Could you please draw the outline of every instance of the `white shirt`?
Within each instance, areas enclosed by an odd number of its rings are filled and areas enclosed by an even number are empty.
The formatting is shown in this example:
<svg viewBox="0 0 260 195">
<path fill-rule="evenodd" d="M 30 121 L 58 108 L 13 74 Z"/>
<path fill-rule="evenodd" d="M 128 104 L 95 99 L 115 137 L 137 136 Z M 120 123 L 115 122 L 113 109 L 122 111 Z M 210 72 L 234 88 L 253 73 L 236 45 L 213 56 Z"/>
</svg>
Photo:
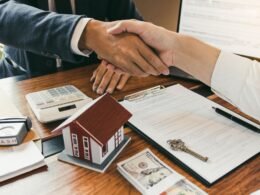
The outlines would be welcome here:
<svg viewBox="0 0 260 195">
<path fill-rule="evenodd" d="M 240 109 L 240 110 L 249 115 L 260 121 L 260 63 L 240 56 L 222 51 L 217 61 L 215 68 L 213 72 L 211 83 L 212 90 L 218 95 Z"/>
<path fill-rule="evenodd" d="M 92 52 L 93 51 L 87 50 L 81 51 L 78 46 L 79 41 L 82 34 L 84 30 L 84 29 L 89 21 L 92 19 L 90 18 L 84 18 L 80 19 L 74 30 L 71 40 L 71 48 L 73 52 L 73 53 L 84 56 L 89 57 L 89 56 Z"/>
</svg>

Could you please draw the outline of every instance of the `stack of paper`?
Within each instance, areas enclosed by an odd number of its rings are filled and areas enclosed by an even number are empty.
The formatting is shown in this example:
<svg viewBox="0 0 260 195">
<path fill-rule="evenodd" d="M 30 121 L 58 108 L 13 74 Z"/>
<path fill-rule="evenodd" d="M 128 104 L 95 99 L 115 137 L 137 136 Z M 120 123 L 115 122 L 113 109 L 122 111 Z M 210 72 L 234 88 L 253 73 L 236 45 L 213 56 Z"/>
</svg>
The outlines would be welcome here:
<svg viewBox="0 0 260 195">
<path fill-rule="evenodd" d="M 29 140 L 37 140 L 39 137 L 32 129 L 27 135 L 22 144 L 18 146 L 8 147 L 0 147 L 0 182 L 1 182 L 14 177 L 41 167 L 45 165 L 44 158 L 34 142 Z M 0 106 L 1 108 L 0 113 L 0 117 L 6 118 L 7 117 L 18 117 L 22 116 L 15 106 L 4 93 L 4 92 L 0 90 Z"/>
<path fill-rule="evenodd" d="M 44 161 L 44 158 L 40 152 L 35 144 L 31 141 L 30 142 L 22 144 L 22 145 L 11 147 L 5 147 L 7 148 L 2 147 L 0 150 L 0 168 L 1 166 L 0 173 L 0 182 L 14 177 L 25 173 L 46 165 Z"/>
<path fill-rule="evenodd" d="M 207 194 L 182 176 L 177 173 L 157 158 L 149 149 L 146 149 L 141 152 L 124 161 L 119 163 L 117 168 L 120 173 L 134 186 L 143 194 L 147 194 L 151 195 L 153 194 L 168 195 L 188 195 L 192 194 L 197 195 L 203 195 Z"/>
</svg>

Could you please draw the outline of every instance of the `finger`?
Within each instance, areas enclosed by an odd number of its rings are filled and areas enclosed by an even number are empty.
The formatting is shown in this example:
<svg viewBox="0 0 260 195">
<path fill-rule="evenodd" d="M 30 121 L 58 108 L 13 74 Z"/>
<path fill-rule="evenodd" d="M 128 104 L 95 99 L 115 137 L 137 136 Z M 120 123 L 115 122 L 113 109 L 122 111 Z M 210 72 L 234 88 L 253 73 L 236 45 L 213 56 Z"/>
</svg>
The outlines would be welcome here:
<svg viewBox="0 0 260 195">
<path fill-rule="evenodd" d="M 138 75 L 139 74 L 129 74 L 131 75 L 141 77 L 146 77 L 150 75 L 148 74 L 139 68 L 139 67 L 135 62 L 134 64 L 137 68 L 138 66 L 138 69 L 142 72 Z M 127 70 L 126 73 L 128 73 Z"/>
<path fill-rule="evenodd" d="M 129 74 L 125 72 L 121 69 L 117 68 L 116 68 L 115 68 L 114 72 L 121 75 L 122 74 Z"/>
<path fill-rule="evenodd" d="M 148 74 L 157 76 L 158 75 L 161 73 L 150 64 L 147 61 L 143 56 L 144 55 L 137 50 L 136 54 L 128 54 L 131 55 L 136 64 L 138 64 L 138 65 L 142 71 Z M 144 50 L 143 52 L 145 52 Z"/>
<path fill-rule="evenodd" d="M 103 94 L 110 82 L 114 73 L 112 70 L 107 70 L 107 71 L 104 75 L 97 89 L 97 93 L 99 94 Z"/>
<path fill-rule="evenodd" d="M 95 70 L 92 75 L 91 80 L 90 78 L 90 82 L 93 82 L 96 76 L 97 72 L 97 70 Z"/>
<path fill-rule="evenodd" d="M 107 64 L 106 68 L 109 70 L 113 71 L 114 73 L 115 68 L 116 67 L 111 64 Z"/>
<path fill-rule="evenodd" d="M 116 59 L 115 62 L 113 64 L 118 68 L 119 68 L 123 71 L 130 74 L 135 76 L 139 76 L 142 77 L 147 76 L 147 73 L 145 73 L 132 59 L 134 58 L 129 56 L 131 55 L 128 55 L 127 58 L 123 58 L 119 56 L 114 58 Z"/>
<path fill-rule="evenodd" d="M 108 64 L 104 61 L 102 61 L 102 62 L 98 68 L 97 71 L 95 78 L 95 80 L 92 87 L 93 91 L 96 91 L 98 87 L 99 86 L 102 79 L 107 70 L 106 65 Z"/>
<path fill-rule="evenodd" d="M 148 63 L 161 74 L 168 75 L 169 75 L 169 69 L 167 65 L 163 63 L 159 57 L 146 45 L 144 44 L 140 44 L 139 49 L 138 47 L 139 52 Z"/>
<path fill-rule="evenodd" d="M 106 91 L 111 94 L 113 93 L 121 77 L 121 75 L 116 73 L 114 73 L 108 87 L 107 86 L 107 90 Z"/>
<path fill-rule="evenodd" d="M 125 74 L 123 75 L 122 75 L 120 80 L 116 88 L 119 90 L 122 90 L 125 85 L 129 79 L 130 77 L 130 75 L 129 74 Z"/>
</svg>

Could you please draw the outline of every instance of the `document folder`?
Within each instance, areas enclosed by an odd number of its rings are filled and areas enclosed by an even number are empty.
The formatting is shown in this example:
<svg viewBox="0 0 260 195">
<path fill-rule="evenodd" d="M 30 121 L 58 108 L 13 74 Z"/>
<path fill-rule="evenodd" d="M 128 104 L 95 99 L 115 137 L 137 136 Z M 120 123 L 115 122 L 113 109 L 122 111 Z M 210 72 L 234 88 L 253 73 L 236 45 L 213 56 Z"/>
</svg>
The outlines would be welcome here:
<svg viewBox="0 0 260 195">
<path fill-rule="evenodd" d="M 174 162 L 180 166 L 190 174 L 207 186 L 211 186 L 228 174 L 246 162 L 259 154 L 260 150 L 260 134 L 252 131 L 216 113 L 211 107 L 217 107 L 230 112 L 229 110 L 187 89 L 180 85 L 175 85 L 165 88 L 160 86 L 133 94 L 126 97 L 122 103 L 133 115 L 128 124 L 131 128 L 146 139 L 150 143 L 166 155 Z M 184 152 L 178 151 L 173 151 L 167 143 L 167 139 L 182 139 L 190 149 L 209 157 L 208 162 L 203 162 Z"/>
</svg>

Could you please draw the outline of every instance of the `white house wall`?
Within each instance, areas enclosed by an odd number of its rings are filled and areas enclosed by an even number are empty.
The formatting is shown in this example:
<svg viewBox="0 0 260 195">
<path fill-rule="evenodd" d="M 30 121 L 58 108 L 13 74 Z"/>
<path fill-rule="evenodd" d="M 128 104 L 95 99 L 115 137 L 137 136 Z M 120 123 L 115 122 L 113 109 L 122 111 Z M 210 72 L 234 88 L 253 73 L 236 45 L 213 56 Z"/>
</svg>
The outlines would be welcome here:
<svg viewBox="0 0 260 195">
<path fill-rule="evenodd" d="M 102 163 L 102 149 L 94 140 L 90 138 L 91 151 L 92 161 L 93 163 L 100 164 Z"/>
<path fill-rule="evenodd" d="M 108 142 L 108 152 L 112 152 L 115 148 L 115 142 L 114 137 L 113 135 L 111 139 L 110 137 L 110 140 Z"/>
<path fill-rule="evenodd" d="M 111 139 L 110 137 L 110 140 L 108 142 L 108 152 L 104 155 L 106 156 L 102 157 L 102 162 L 110 155 L 113 150 L 114 152 L 115 146 L 114 136 L 113 135 Z"/>
<path fill-rule="evenodd" d="M 65 148 L 66 153 L 69 155 L 73 156 L 72 146 L 71 139 L 70 127 L 67 127 L 63 129 L 62 134 L 63 132 L 63 137 Z"/>
<path fill-rule="evenodd" d="M 111 153 L 112 152 L 115 150 L 115 135 L 113 135 L 108 142 L 108 151 L 106 155 L 102 158 L 102 161 L 106 159 Z M 117 131 L 120 131 L 122 136 L 120 140 L 119 144 L 123 141 L 124 137 L 124 128 L 122 127 Z"/>
<path fill-rule="evenodd" d="M 92 162 L 97 164 L 101 164 L 115 149 L 115 137 L 114 135 L 109 139 L 108 144 L 108 151 L 104 157 L 102 157 L 102 149 L 99 144 L 98 144 L 92 139 L 90 139 L 91 147 Z M 120 131 L 122 136 L 120 140 L 119 144 L 123 141 L 124 137 L 124 128 L 122 127 L 117 131 Z"/>
</svg>

